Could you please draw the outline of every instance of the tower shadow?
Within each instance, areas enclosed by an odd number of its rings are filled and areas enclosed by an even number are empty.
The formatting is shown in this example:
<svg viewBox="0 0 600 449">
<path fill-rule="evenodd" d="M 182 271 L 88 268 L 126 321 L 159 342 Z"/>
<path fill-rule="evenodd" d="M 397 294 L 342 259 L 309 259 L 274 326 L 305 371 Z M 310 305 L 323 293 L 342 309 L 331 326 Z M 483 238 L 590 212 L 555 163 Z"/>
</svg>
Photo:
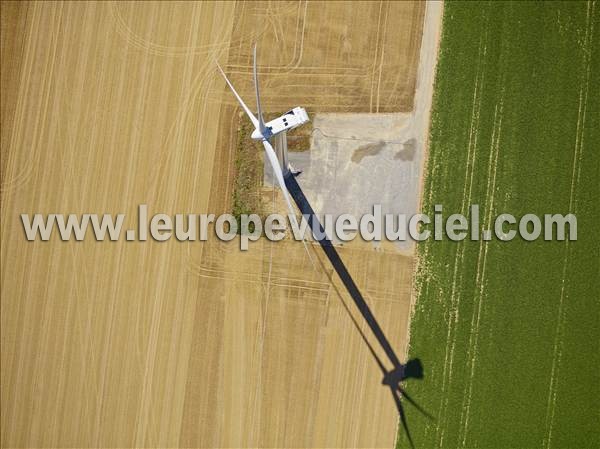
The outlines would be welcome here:
<svg viewBox="0 0 600 449">
<path fill-rule="evenodd" d="M 383 378 L 381 383 L 389 388 L 409 443 L 414 449 L 414 443 L 410 434 L 406 414 L 402 402 L 403 398 L 429 419 L 434 418 L 406 393 L 401 383 L 409 379 L 422 379 L 424 375 L 422 361 L 417 358 L 409 360 L 406 364 L 402 364 L 346 267 L 333 244 L 327 236 L 324 229 L 293 174 L 288 172 L 284 177 L 286 186 L 300 211 L 308 222 L 313 234 L 324 237 L 317 240 L 362 316 L 392 365 L 392 369 L 388 370 L 374 349 L 351 312 L 341 294 L 342 304 L 367 347 L 382 372 Z M 332 282 L 333 287 L 337 290 L 336 285 Z"/>
</svg>

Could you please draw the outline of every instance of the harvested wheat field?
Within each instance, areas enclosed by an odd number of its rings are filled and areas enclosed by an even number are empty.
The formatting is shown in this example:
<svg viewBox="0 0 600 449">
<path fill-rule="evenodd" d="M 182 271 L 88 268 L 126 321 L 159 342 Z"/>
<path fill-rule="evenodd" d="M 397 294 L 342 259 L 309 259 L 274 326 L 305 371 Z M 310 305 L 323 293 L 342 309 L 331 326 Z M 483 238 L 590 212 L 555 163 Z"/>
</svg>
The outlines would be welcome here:
<svg viewBox="0 0 600 449">
<path fill-rule="evenodd" d="M 389 392 L 381 386 L 381 374 L 343 305 L 364 325 L 316 244 L 309 245 L 320 269 L 312 269 L 301 243 L 290 240 L 276 243 L 261 239 L 242 254 L 238 242 L 125 241 L 99 242 L 89 235 L 82 241 L 26 241 L 20 213 L 126 213 L 125 228 L 135 226 L 138 204 L 147 204 L 150 213 L 218 213 L 230 212 L 240 111 L 214 67 L 218 60 L 243 96 L 252 104 L 252 42 L 258 42 L 260 79 L 267 114 L 303 105 L 310 114 L 328 112 L 410 112 L 413 108 L 425 5 L 411 2 L 312 3 L 302 2 L 219 3 L 137 2 L 109 3 L 81 2 L 2 2 L 1 362 L 1 444 L 10 447 L 392 447 L 396 439 L 397 412 Z M 389 249 L 376 251 L 366 245 L 349 245 L 339 251 L 399 356 L 405 354 L 414 256 Z M 278 209 L 279 194 L 266 187 L 262 192 L 266 211 Z"/>
</svg>

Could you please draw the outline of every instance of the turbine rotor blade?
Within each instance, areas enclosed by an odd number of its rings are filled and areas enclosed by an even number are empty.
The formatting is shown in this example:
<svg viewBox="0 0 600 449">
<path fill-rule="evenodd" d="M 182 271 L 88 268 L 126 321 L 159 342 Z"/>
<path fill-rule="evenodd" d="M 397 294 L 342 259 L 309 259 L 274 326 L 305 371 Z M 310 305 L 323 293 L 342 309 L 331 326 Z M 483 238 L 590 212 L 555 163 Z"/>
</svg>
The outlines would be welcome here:
<svg viewBox="0 0 600 449">
<path fill-rule="evenodd" d="M 257 119 L 243 101 L 227 77 L 219 64 L 217 62 L 217 66 L 227 84 L 235 96 L 237 100 L 243 109 L 255 128 L 255 129 L 259 129 L 259 123 Z"/>
<path fill-rule="evenodd" d="M 260 100 L 259 87 L 257 71 L 257 46 L 255 42 L 253 49 L 253 60 L 254 58 L 253 67 L 253 71 L 255 88 L 258 116 L 258 127 L 262 135 L 268 138 L 266 131 L 266 127 L 264 122 Z"/>
<path fill-rule="evenodd" d="M 296 217 L 296 213 L 292 205 L 289 192 L 286 186 L 282 171 L 278 160 L 274 150 L 270 143 L 266 140 L 262 141 L 268 159 L 271 165 L 276 178 L 282 191 L 290 213 L 290 220 L 294 220 L 294 224 L 299 230 L 299 226 Z M 307 245 L 303 238 L 303 243 L 308 256 L 311 263 L 316 270 L 316 267 Z"/>
</svg>

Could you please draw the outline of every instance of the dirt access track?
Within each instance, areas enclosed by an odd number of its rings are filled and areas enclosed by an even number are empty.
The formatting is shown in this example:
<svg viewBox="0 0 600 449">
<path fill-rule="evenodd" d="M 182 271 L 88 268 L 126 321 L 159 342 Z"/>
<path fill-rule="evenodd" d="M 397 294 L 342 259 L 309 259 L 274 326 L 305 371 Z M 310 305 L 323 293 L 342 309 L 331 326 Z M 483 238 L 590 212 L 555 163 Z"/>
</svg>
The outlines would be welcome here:
<svg viewBox="0 0 600 449">
<path fill-rule="evenodd" d="M 229 210 L 233 153 L 238 110 L 214 68 L 218 59 L 252 105 L 251 46 L 258 41 L 263 96 L 267 113 L 301 105 L 314 112 L 409 112 L 412 108 L 425 4 L 404 2 L 326 3 L 289 2 L 247 3 L 82 3 L 2 2 L 1 264 L 1 442 L 3 447 L 246 447 L 392 447 L 398 419 L 390 394 L 380 385 L 381 375 L 341 303 L 348 300 L 324 261 L 320 271 L 312 270 L 299 242 L 259 242 L 243 255 L 235 242 L 95 242 L 25 241 L 19 215 L 23 213 L 127 213 L 125 228 L 135 228 L 137 204 L 147 203 L 151 213 L 217 213 Z M 410 256 L 351 245 L 340 253 L 399 355 L 404 353 L 413 261 Z"/>
</svg>

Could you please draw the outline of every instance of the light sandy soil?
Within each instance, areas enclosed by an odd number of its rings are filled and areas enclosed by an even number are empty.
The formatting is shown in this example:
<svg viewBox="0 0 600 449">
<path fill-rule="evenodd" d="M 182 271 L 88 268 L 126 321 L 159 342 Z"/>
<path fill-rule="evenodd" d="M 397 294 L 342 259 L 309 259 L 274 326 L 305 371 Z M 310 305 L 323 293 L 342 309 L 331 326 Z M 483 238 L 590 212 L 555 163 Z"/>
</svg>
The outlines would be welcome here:
<svg viewBox="0 0 600 449">
<path fill-rule="evenodd" d="M 410 112 L 370 114 L 318 113 L 314 115 L 311 148 L 308 152 L 290 153 L 290 160 L 294 167 L 303 172 L 299 179 L 307 196 L 318 213 L 327 213 L 336 216 L 346 213 L 359 217 L 371 213 L 374 204 L 381 205 L 383 214 L 403 214 L 408 217 L 418 213 L 423 169 L 426 153 L 437 49 L 441 30 L 442 2 L 429 2 L 426 9 L 425 24 L 418 68 L 414 106 Z M 408 237 L 407 241 L 395 242 L 396 248 L 406 254 L 414 254 L 414 242 Z"/>
<path fill-rule="evenodd" d="M 346 299 L 327 267 L 313 271 L 299 242 L 258 242 L 242 255 L 235 243 L 129 242 L 25 242 L 19 213 L 128 213 L 127 227 L 134 226 L 137 204 L 148 203 L 151 213 L 221 212 L 229 209 L 237 113 L 232 98 L 213 68 L 219 59 L 250 103 L 250 45 L 258 38 L 265 103 L 272 112 L 300 104 L 318 112 L 391 112 L 412 110 L 424 5 L 409 3 L 166 3 L 2 3 L 2 194 L 1 438 L 3 447 L 118 447 L 237 446 L 392 447 L 397 421 L 393 401 L 380 385 L 381 376 L 340 302 Z M 413 260 L 398 253 L 349 246 L 341 254 L 399 354 L 405 351 Z"/>
</svg>

